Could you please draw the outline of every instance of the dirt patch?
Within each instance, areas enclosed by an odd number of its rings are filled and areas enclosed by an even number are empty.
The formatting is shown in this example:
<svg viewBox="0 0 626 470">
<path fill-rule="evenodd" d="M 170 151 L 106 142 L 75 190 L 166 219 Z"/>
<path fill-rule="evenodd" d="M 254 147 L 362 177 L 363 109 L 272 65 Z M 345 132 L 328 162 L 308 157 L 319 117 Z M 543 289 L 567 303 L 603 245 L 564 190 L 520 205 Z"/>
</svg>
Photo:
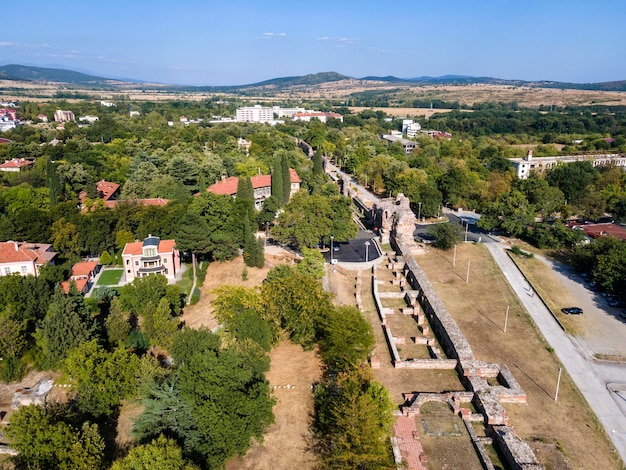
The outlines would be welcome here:
<svg viewBox="0 0 626 470">
<path fill-rule="evenodd" d="M 0 382 L 0 412 L 3 416 L 0 422 L 6 422 L 10 420 L 10 416 L 15 410 L 10 409 L 14 393 L 19 389 L 32 388 L 40 380 L 50 379 L 57 380 L 61 374 L 49 371 L 30 371 L 21 381 L 8 384 Z M 65 402 L 67 399 L 67 389 L 60 387 L 56 383 L 46 397 L 47 402 Z"/>
<path fill-rule="evenodd" d="M 212 330 L 216 328 L 218 324 L 213 314 L 212 302 L 215 298 L 214 290 L 223 285 L 234 285 L 248 287 L 260 285 L 271 268 L 279 264 L 290 263 L 292 259 L 288 254 L 282 255 L 265 255 L 266 262 L 264 268 L 247 268 L 247 279 L 243 280 L 244 263 L 242 256 L 230 261 L 209 263 L 205 280 L 200 289 L 201 293 L 200 300 L 194 305 L 185 306 L 181 319 L 186 325 L 192 328 L 206 327 Z"/>
<path fill-rule="evenodd" d="M 271 365 L 267 377 L 276 400 L 274 408 L 275 424 L 270 427 L 262 444 L 255 444 L 242 459 L 234 459 L 226 464 L 226 470 L 253 469 L 297 469 L 306 470 L 315 468 L 317 461 L 315 454 L 309 450 L 312 440 L 310 428 L 310 420 L 313 404 L 311 385 L 320 380 L 321 374 L 321 364 L 314 351 L 303 351 L 301 347 L 284 340 L 270 352 Z"/>
</svg>

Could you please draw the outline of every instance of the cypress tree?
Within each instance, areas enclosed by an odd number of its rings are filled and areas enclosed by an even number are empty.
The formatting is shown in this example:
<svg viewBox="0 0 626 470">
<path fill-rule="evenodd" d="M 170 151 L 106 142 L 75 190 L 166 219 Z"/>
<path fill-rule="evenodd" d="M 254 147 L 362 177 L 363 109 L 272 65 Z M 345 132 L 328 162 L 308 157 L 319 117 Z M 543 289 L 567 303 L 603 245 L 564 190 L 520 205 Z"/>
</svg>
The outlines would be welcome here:
<svg viewBox="0 0 626 470">
<path fill-rule="evenodd" d="M 280 208 L 283 203 L 283 184 L 282 167 L 282 163 L 280 160 L 276 160 L 273 170 L 272 177 L 272 189 L 271 187 L 272 195 Z"/>
<path fill-rule="evenodd" d="M 289 201 L 291 190 L 291 181 L 289 168 L 289 163 L 286 154 L 283 154 L 281 162 L 282 175 L 283 195 L 283 205 Z"/>
<path fill-rule="evenodd" d="M 49 192 L 50 204 L 53 206 L 60 202 L 62 195 L 62 189 L 56 170 L 56 166 L 49 157 L 47 157 L 46 166 L 46 176 Z"/>
<path fill-rule="evenodd" d="M 319 151 L 314 152 L 313 161 L 313 173 L 316 175 L 320 175 L 324 173 L 322 159 L 321 155 Z"/>
</svg>

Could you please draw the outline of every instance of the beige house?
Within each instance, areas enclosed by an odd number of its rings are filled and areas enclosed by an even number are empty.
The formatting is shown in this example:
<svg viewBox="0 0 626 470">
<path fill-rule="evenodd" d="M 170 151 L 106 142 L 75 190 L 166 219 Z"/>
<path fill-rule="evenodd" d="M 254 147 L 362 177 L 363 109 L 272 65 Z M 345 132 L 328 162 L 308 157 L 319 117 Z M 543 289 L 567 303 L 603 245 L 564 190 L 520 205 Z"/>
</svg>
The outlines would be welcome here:
<svg viewBox="0 0 626 470">
<path fill-rule="evenodd" d="M 0 242 L 0 276 L 4 276 L 18 274 L 25 276 L 31 275 L 38 276 L 40 267 L 47 263 L 54 264 L 54 259 L 58 253 L 51 251 L 51 244 L 46 244 L 28 243 L 11 241 Z"/>
</svg>

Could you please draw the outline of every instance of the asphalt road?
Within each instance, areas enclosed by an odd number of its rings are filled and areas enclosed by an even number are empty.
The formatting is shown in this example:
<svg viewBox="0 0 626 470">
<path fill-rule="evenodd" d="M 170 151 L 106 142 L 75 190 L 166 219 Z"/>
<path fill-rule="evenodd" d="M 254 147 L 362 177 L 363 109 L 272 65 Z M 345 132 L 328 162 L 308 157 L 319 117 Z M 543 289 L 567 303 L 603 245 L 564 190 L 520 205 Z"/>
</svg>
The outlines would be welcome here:
<svg viewBox="0 0 626 470">
<path fill-rule="evenodd" d="M 335 259 L 339 262 L 366 262 L 366 256 L 368 261 L 372 261 L 380 256 L 374 245 L 372 239 L 376 238 L 374 234 L 368 231 L 360 230 L 356 238 L 348 241 L 339 243 L 333 242 L 333 250 L 328 250 L 323 253 L 326 261 L 330 262 L 332 252 L 332 259 Z M 365 244 L 366 241 L 370 243 L 368 248 Z"/>
<path fill-rule="evenodd" d="M 540 299 L 536 296 L 528 296 L 526 290 L 528 285 L 521 273 L 505 252 L 506 246 L 500 243 L 486 243 L 487 247 L 509 283 L 539 329 L 577 386 L 604 427 L 624 462 L 626 462 L 626 417 L 623 411 L 623 403 L 624 399 L 621 394 L 610 391 L 605 381 L 598 375 L 604 370 L 603 375 L 610 376 L 605 365 L 596 369 L 592 361 L 588 361 L 573 343 L 568 335 L 562 331 Z M 620 375 L 615 368 L 611 368 L 610 374 L 616 374 L 615 379 Z M 621 376 L 623 382 L 625 377 Z"/>
</svg>

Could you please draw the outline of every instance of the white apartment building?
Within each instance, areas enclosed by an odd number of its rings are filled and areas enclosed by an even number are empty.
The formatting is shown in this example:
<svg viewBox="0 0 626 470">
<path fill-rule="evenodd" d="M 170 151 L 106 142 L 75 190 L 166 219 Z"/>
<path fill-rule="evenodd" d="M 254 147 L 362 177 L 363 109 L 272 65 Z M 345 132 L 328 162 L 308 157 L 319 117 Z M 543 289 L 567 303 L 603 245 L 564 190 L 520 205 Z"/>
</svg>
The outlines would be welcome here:
<svg viewBox="0 0 626 470">
<path fill-rule="evenodd" d="M 544 157 L 534 158 L 530 149 L 525 158 L 510 158 L 509 161 L 513 164 L 516 174 L 519 179 L 527 179 L 532 172 L 543 172 L 551 169 L 560 164 L 565 164 L 577 161 L 590 161 L 594 167 L 599 166 L 616 166 L 626 170 L 626 154 L 606 154 Z"/>
</svg>

